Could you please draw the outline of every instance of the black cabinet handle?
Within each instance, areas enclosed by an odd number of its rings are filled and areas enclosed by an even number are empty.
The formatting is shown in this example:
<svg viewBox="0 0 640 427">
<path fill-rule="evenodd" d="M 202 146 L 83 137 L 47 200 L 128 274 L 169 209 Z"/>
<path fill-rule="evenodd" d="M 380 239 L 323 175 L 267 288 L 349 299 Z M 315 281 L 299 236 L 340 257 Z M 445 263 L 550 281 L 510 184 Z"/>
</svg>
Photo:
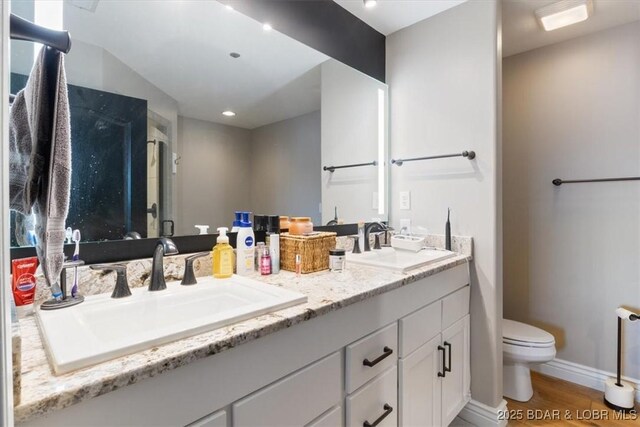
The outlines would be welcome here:
<svg viewBox="0 0 640 427">
<path fill-rule="evenodd" d="M 444 344 L 447 348 L 448 346 L 448 366 L 445 365 L 444 367 L 444 371 L 447 372 L 451 372 L 451 351 L 452 347 L 451 344 L 445 341 Z"/>
<path fill-rule="evenodd" d="M 439 346 L 437 347 L 438 351 L 442 351 L 442 360 L 443 372 L 438 372 L 438 377 L 445 377 L 447 372 L 446 367 L 445 355 L 446 351 L 444 347 L 443 346 Z"/>
<path fill-rule="evenodd" d="M 384 353 L 380 356 L 372 361 L 367 360 L 369 359 L 364 359 L 363 364 L 364 365 L 369 367 L 373 367 L 374 366 L 389 356 L 393 353 L 392 349 L 386 346 L 383 349 Z"/>
<path fill-rule="evenodd" d="M 370 422 L 366 421 L 363 423 L 363 427 L 374 427 L 384 420 L 387 416 L 393 412 L 393 407 L 392 407 L 388 404 L 385 403 L 383 407 L 384 411 L 384 413 L 377 418 L 373 423 L 368 423 Z"/>
</svg>

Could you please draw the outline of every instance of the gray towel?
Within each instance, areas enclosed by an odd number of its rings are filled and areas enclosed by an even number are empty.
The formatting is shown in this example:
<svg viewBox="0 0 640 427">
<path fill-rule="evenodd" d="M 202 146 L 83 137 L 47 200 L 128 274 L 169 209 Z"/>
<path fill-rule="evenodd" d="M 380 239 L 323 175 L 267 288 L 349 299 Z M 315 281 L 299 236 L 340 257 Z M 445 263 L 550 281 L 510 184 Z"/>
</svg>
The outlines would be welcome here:
<svg viewBox="0 0 640 427">
<path fill-rule="evenodd" d="M 32 209 L 35 215 L 37 244 L 36 249 L 47 282 L 51 285 L 58 282 L 64 260 L 63 247 L 65 236 L 65 222 L 68 213 L 71 169 L 70 116 L 63 54 L 53 49 L 43 47 L 34 65 L 25 88 L 17 94 L 10 111 L 10 208 L 28 216 Z"/>
</svg>

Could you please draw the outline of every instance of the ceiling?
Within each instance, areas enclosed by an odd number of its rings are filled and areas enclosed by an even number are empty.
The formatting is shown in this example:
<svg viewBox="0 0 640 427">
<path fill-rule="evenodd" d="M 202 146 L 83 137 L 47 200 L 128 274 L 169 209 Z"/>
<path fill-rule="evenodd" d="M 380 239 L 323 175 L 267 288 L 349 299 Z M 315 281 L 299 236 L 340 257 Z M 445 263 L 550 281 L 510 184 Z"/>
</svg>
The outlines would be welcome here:
<svg viewBox="0 0 640 427">
<path fill-rule="evenodd" d="M 545 31 L 540 25 L 535 17 L 534 11 L 559 0 L 503 0 L 502 12 L 503 48 L 503 57 L 509 56 L 544 46 L 560 42 L 634 21 L 640 20 L 640 0 L 593 0 L 594 6 L 594 14 L 585 21 L 549 32 Z"/>
<path fill-rule="evenodd" d="M 261 24 L 215 1 L 104 1 L 96 2 L 75 0 L 76 5 L 65 3 L 64 24 L 75 39 L 103 48 L 178 102 L 179 115 L 247 128 L 252 128 L 317 110 L 320 106 L 320 74 L 317 66 L 329 58 L 325 55 L 276 31 L 264 31 Z M 229 119 L 220 114 L 225 110 L 233 110 L 237 115 Z M 242 55 L 237 60 L 230 56 L 231 51 Z"/>
<path fill-rule="evenodd" d="M 468 0 L 377 0 L 377 5 L 372 8 L 365 8 L 363 0 L 333 0 L 338 4 L 385 36 L 444 11 L 460 4 Z"/>
</svg>

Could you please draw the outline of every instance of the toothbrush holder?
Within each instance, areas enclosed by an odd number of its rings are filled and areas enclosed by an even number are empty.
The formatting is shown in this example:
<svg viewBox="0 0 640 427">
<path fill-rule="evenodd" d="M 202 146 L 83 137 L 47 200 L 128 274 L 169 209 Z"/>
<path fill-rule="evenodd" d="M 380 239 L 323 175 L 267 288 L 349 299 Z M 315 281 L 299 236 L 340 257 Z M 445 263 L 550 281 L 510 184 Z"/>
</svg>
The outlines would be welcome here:
<svg viewBox="0 0 640 427">
<path fill-rule="evenodd" d="M 67 274 L 66 270 L 69 268 L 74 268 L 86 264 L 81 260 L 77 260 L 75 261 L 69 261 L 64 263 L 60 278 L 60 285 L 63 296 L 61 300 L 50 299 L 41 304 L 40 309 L 45 310 L 55 310 L 70 307 L 81 303 L 84 301 L 84 297 L 78 294 L 74 297 L 67 295 L 67 282 L 66 278 Z"/>
</svg>

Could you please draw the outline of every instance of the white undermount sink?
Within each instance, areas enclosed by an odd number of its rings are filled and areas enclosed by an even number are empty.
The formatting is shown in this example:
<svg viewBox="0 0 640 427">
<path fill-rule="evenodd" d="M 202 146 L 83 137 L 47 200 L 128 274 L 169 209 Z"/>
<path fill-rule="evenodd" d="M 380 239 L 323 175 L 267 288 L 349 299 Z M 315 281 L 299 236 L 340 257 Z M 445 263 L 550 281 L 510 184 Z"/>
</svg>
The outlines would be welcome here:
<svg viewBox="0 0 640 427">
<path fill-rule="evenodd" d="M 357 264 L 380 268 L 402 273 L 450 258 L 457 254 L 450 251 L 430 248 L 426 248 L 416 252 L 401 250 L 397 250 L 391 247 L 385 247 L 379 250 L 373 250 L 359 254 L 347 253 L 347 262 Z"/>
<path fill-rule="evenodd" d="M 87 296 L 84 302 L 76 306 L 50 311 L 36 310 L 36 318 L 55 373 L 61 374 L 88 366 L 223 327 L 230 324 L 307 302 L 307 297 L 300 293 L 270 285 L 251 279 L 234 275 L 230 279 L 198 278 L 198 285 L 182 286 L 177 282 L 167 283 L 167 290 L 149 292 L 146 287 L 133 289 L 131 296 L 113 300 L 109 294 Z"/>
</svg>

